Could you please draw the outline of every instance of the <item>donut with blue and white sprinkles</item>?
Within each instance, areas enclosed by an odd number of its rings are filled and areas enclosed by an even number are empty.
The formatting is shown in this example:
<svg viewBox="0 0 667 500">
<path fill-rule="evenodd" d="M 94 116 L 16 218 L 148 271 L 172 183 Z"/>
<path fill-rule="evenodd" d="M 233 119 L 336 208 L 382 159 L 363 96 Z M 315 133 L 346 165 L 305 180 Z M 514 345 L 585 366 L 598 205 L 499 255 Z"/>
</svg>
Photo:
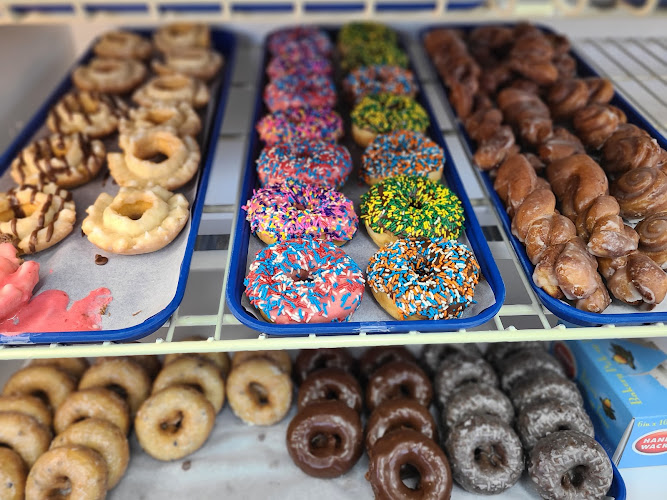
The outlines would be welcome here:
<svg viewBox="0 0 667 500">
<path fill-rule="evenodd" d="M 352 71 L 343 81 L 343 88 L 353 102 L 357 102 L 364 97 L 368 95 L 374 95 L 384 93 L 414 97 L 417 91 L 417 86 L 412 72 L 399 66 L 383 65 L 373 65 L 360 67 Z"/>
<path fill-rule="evenodd" d="M 309 74 L 291 74 L 272 81 L 266 85 L 263 96 L 266 105 L 271 112 L 293 108 L 333 108 L 336 103 L 336 90 L 332 80 L 325 75 Z"/>
<path fill-rule="evenodd" d="M 306 140 L 313 141 L 336 142 L 343 134 L 343 123 L 341 117 L 335 111 L 328 109 L 295 108 L 266 115 L 257 123 L 256 128 L 261 140 L 270 146 L 280 143 L 286 143 Z"/>
</svg>

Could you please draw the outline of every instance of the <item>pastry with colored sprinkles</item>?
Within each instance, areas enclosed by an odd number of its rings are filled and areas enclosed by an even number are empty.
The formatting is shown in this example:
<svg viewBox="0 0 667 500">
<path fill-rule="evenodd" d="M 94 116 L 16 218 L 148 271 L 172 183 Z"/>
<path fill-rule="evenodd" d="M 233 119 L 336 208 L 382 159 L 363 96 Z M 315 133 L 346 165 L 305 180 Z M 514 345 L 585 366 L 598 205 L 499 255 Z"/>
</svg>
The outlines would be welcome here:
<svg viewBox="0 0 667 500">
<path fill-rule="evenodd" d="M 386 45 L 395 46 L 398 40 L 396 32 L 388 26 L 379 23 L 371 22 L 352 22 L 343 26 L 338 33 L 337 45 L 341 55 L 345 55 L 351 48 L 375 45 Z"/>
<path fill-rule="evenodd" d="M 264 243 L 272 244 L 279 240 L 292 239 L 302 237 L 311 237 L 328 241 L 341 245 L 353 238 L 358 226 L 358 219 L 352 202 L 341 193 L 331 189 L 289 179 L 281 183 L 268 185 L 255 191 L 252 197 L 242 209 L 247 211 L 246 219 L 250 222 L 250 228 Z"/>
<path fill-rule="evenodd" d="M 418 132 L 403 130 L 398 130 L 389 133 L 378 135 L 363 153 L 360 175 L 365 182 L 370 185 L 376 184 L 387 178 L 403 175 L 414 175 L 426 177 L 436 182 L 441 178 L 445 160 L 443 150 L 435 142 Z"/>
<path fill-rule="evenodd" d="M 410 130 L 424 133 L 430 122 L 427 112 L 412 98 L 405 96 L 398 96 L 387 93 L 383 94 L 366 96 L 354 108 L 351 114 L 353 136 L 356 143 L 363 147 L 367 147 L 378 134 L 385 134 L 397 130 Z"/>
<path fill-rule="evenodd" d="M 333 108 L 336 103 L 336 90 L 332 80 L 325 75 L 305 74 L 293 74 L 274 80 L 265 86 L 263 97 L 267 107 L 272 112 L 294 108 Z"/>
<path fill-rule="evenodd" d="M 343 81 L 343 88 L 349 99 L 353 102 L 357 102 L 367 95 L 374 95 L 385 93 L 415 97 L 417 90 L 417 86 L 412 72 L 399 66 L 383 65 L 368 66 L 360 67 L 351 72 Z"/>
<path fill-rule="evenodd" d="M 362 45 L 351 47 L 342 58 L 341 63 L 341 67 L 345 72 L 350 71 L 363 66 L 382 65 L 387 65 L 398 66 L 404 68 L 408 67 L 408 59 L 406 53 L 396 45 L 382 44 L 373 44 L 369 45 Z"/>
<path fill-rule="evenodd" d="M 300 323 L 323 323 L 341 321 L 347 321 L 361 303 L 365 282 L 362 272 L 354 261 L 341 249 L 329 242 L 305 238 L 301 238 L 275 243 L 258 252 L 245 280 L 246 294 L 252 304 L 266 320 L 279 324 Z"/>
<path fill-rule="evenodd" d="M 337 141 L 343 134 L 343 125 L 341 117 L 334 111 L 329 109 L 318 109 L 296 108 L 265 115 L 257 124 L 256 128 L 261 140 L 270 146 L 280 143 L 286 143 L 303 140 L 333 142 Z"/>
<path fill-rule="evenodd" d="M 457 239 L 462 229 L 464 221 L 464 213 L 458 197 L 445 186 L 420 176 L 397 176 L 373 185 L 361 198 L 361 217 L 370 236 L 377 245 L 381 246 L 401 238 L 434 238 Z"/>
<path fill-rule="evenodd" d="M 468 306 L 474 302 L 474 289 L 480 278 L 479 266 L 472 252 L 463 244 L 453 241 L 439 238 L 437 239 L 406 239 L 398 240 L 383 247 L 370 259 L 367 271 L 367 281 L 374 296 L 380 305 L 394 318 L 400 320 L 436 320 L 458 318 Z"/>
<path fill-rule="evenodd" d="M 290 75 L 322 75 L 331 76 L 333 69 L 331 62 L 327 59 L 323 57 L 312 58 L 307 60 L 292 61 L 278 57 L 273 57 L 266 68 L 266 72 L 270 80 L 275 80 Z"/>
<path fill-rule="evenodd" d="M 270 53 L 275 56 L 282 56 L 292 50 L 290 44 L 298 44 L 311 45 L 316 53 L 324 57 L 329 56 L 333 49 L 331 41 L 325 32 L 315 27 L 309 26 L 300 26 L 296 27 L 283 29 L 274 32 L 268 36 L 267 45 Z"/>
</svg>

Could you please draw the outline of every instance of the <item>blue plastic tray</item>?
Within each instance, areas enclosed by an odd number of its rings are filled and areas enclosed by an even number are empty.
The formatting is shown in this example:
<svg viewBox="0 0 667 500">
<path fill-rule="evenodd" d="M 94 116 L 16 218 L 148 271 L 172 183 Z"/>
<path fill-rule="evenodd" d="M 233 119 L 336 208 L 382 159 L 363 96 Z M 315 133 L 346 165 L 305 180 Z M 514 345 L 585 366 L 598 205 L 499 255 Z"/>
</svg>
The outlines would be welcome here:
<svg viewBox="0 0 667 500">
<path fill-rule="evenodd" d="M 65 332 L 28 332 L 16 335 L 0 335 L 0 344 L 53 343 L 77 343 L 110 341 L 119 342 L 136 340 L 152 333 L 163 325 L 180 304 L 184 294 L 193 251 L 203 208 L 206 191 L 231 81 L 236 45 L 236 36 L 225 30 L 211 29 L 211 46 L 223 55 L 225 61 L 221 77 L 213 81 L 211 101 L 207 107 L 203 119 L 203 133 L 201 142 L 202 162 L 195 198 L 191 206 L 191 222 L 184 257 L 177 272 L 179 277 L 175 295 L 168 305 L 161 311 L 137 325 L 123 329 Z M 8 148 L 0 157 L 0 176 L 8 169 L 12 160 L 44 124 L 49 111 L 63 94 L 67 92 L 73 87 L 69 75 L 70 71 L 43 104 Z M 93 54 L 92 47 L 73 65 L 72 70 L 92 58 Z M 144 29 L 131 30 L 149 38 L 152 34 L 152 30 Z"/>
<path fill-rule="evenodd" d="M 499 217 L 511 244 L 534 291 L 546 308 L 559 318 L 573 325 L 586 326 L 596 326 L 609 324 L 624 325 L 635 325 L 667 321 L 667 312 L 643 312 L 639 310 L 635 312 L 617 314 L 603 313 L 599 314 L 583 311 L 565 302 L 552 297 L 536 286 L 532 278 L 534 266 L 528 258 L 524 245 L 511 233 L 511 222 L 503 203 L 493 188 L 493 181 L 488 173 L 479 171 L 482 180 L 489 194 L 490 199 Z M 662 147 L 667 149 L 667 140 L 624 98 L 616 91 L 611 103 L 619 108 L 626 114 L 628 122 L 636 125 L 644 129 L 655 138 Z M 447 107 L 462 137 L 470 159 L 475 149 L 474 143 L 467 133 L 463 123 L 458 117 L 449 102 L 449 92 L 444 82 L 438 73 L 430 57 L 426 56 L 434 73 L 441 84 L 447 96 Z M 597 77 L 601 76 L 574 50 L 570 50 L 570 55 L 576 60 L 578 77 Z M 431 30 L 441 28 L 455 28 L 468 32 L 480 25 L 437 25 L 428 27 L 421 31 L 421 39 Z M 545 32 L 554 33 L 549 27 L 537 26 Z"/>
<path fill-rule="evenodd" d="M 269 334 L 289 336 L 309 335 L 315 332 L 319 335 L 350 334 L 362 332 L 373 333 L 394 333 L 413 331 L 428 332 L 467 329 L 484 323 L 492 319 L 501 307 L 505 297 L 505 288 L 502 279 L 457 172 L 442 135 L 437 126 L 437 122 L 419 82 L 419 90 L 417 100 L 428 112 L 431 125 L 426 133 L 443 148 L 446 160 L 444 173 L 447 184 L 460 198 L 465 212 L 466 222 L 466 235 L 479 262 L 483 276 L 489 284 L 495 297 L 495 303 L 485 309 L 479 314 L 473 317 L 447 320 L 391 321 L 354 321 L 339 323 L 299 324 L 279 325 L 256 319 L 253 315 L 247 312 L 241 303 L 245 288 L 243 284 L 245 275 L 249 241 L 252 236 L 249 224 L 245 219 L 247 213 L 240 208 L 237 217 L 226 292 L 229 308 L 238 320 L 251 328 Z M 264 70 L 269 58 L 266 49 L 258 78 L 256 103 L 250 136 L 246 167 L 240 197 L 242 203 L 251 197 L 254 189 L 258 184 L 255 163 L 262 149 L 262 145 L 254 125 L 267 111 L 263 102 L 262 95 L 267 79 Z M 367 289 L 364 300 L 374 300 Z M 338 30 L 333 30 L 329 32 L 334 39 Z"/>
</svg>

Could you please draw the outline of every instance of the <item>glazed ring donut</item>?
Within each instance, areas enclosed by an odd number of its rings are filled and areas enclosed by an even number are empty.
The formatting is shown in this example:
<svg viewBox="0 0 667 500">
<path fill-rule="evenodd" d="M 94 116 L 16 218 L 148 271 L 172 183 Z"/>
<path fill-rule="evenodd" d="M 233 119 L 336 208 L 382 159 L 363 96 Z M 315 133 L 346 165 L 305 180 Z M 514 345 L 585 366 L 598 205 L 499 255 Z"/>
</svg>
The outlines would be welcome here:
<svg viewBox="0 0 667 500">
<path fill-rule="evenodd" d="M 97 56 L 105 58 L 128 59 L 145 59 L 149 57 L 152 50 L 151 43 L 140 35 L 126 31 L 118 30 L 105 33 L 98 39 L 93 49 Z"/>
<path fill-rule="evenodd" d="M 128 108 L 124 101 L 116 96 L 79 90 L 74 90 L 64 95 L 50 111 L 47 118 L 47 125 L 52 132 L 66 134 L 82 133 L 91 138 L 100 138 L 113 133 L 117 130 L 120 118 L 127 114 Z"/>
<path fill-rule="evenodd" d="M 188 221 L 189 213 L 187 199 L 181 194 L 173 194 L 158 185 L 147 189 L 121 188 L 115 198 L 105 192 L 100 194 L 94 204 L 87 208 L 88 216 L 82 221 L 82 230 L 93 244 L 102 249 L 114 253 L 130 255 L 141 254 L 156 251 L 168 245 L 180 232 Z"/>
<path fill-rule="evenodd" d="M 0 396 L 0 412 L 16 412 L 24 414 L 34 418 L 38 423 L 47 428 L 50 428 L 52 423 L 52 414 L 48 406 L 39 398 L 35 396 L 25 395 L 15 395 L 13 396 Z"/>
<path fill-rule="evenodd" d="M 516 428 L 525 448 L 530 451 L 540 439 L 554 432 L 565 430 L 575 430 L 594 438 L 594 429 L 590 418 L 584 409 L 580 406 L 560 401 L 548 400 L 534 402 L 524 408 L 518 415 Z"/>
<path fill-rule="evenodd" d="M 375 444 L 370 455 L 368 476 L 376 499 L 416 499 L 420 498 L 437 499 L 450 499 L 452 487 L 452 474 L 448 460 L 439 445 L 416 430 L 408 429 L 400 429 L 386 435 Z M 407 487 L 402 480 L 400 470 L 406 466 L 411 466 L 419 475 L 419 490 L 413 490 Z"/>
<path fill-rule="evenodd" d="M 48 428 L 42 425 L 34 418 L 28 415 L 16 412 L 0 412 L 0 447 L 7 447 L 19 454 L 29 468 L 33 466 L 38 457 L 47 450 L 51 439 L 51 433 Z"/>
<path fill-rule="evenodd" d="M 412 429 L 417 431 L 433 441 L 438 442 L 437 425 L 428 408 L 411 399 L 397 399 L 383 401 L 372 412 L 367 422 L 365 442 L 366 450 L 370 453 L 377 441 L 389 433 L 401 429 Z"/>
<path fill-rule="evenodd" d="M 451 356 L 459 354 L 473 358 L 477 358 L 481 357 L 481 352 L 475 343 L 464 343 L 462 344 L 433 344 L 424 346 L 420 358 L 420 364 L 429 375 L 435 374 L 442 363 Z"/>
<path fill-rule="evenodd" d="M 89 418 L 98 418 L 106 420 L 115 425 L 126 435 L 129 431 L 130 426 L 129 407 L 123 398 L 111 390 L 97 387 L 73 392 L 55 411 L 53 423 L 56 434 L 60 434 L 73 423 Z"/>
<path fill-rule="evenodd" d="M 58 448 L 71 445 L 77 445 L 89 448 L 99 453 L 104 459 L 108 470 L 107 489 L 112 489 L 120 480 L 125 473 L 129 462 L 129 445 L 126 436 L 113 424 L 105 420 L 94 418 L 87 419 L 74 423 L 68 427 L 51 442 L 50 449 Z"/>
<path fill-rule="evenodd" d="M 302 349 L 297 356 L 294 365 L 294 377 L 297 384 L 302 383 L 311 372 L 325 368 L 338 368 L 352 374 L 356 374 L 356 361 L 347 348 L 319 348 L 317 349 Z"/>
<path fill-rule="evenodd" d="M 155 58 L 152 62 L 152 67 L 155 72 L 161 75 L 181 74 L 207 81 L 213 78 L 219 71 L 223 64 L 223 58 L 221 54 L 214 50 L 198 47 L 192 47 L 173 52 L 168 52 L 163 55 L 163 60 Z"/>
<path fill-rule="evenodd" d="M 311 404 L 300 410 L 290 422 L 287 432 L 287 449 L 294 463 L 303 471 L 310 476 L 322 478 L 332 478 L 341 476 L 353 467 L 359 459 L 363 451 L 363 429 L 359 414 L 340 401 L 323 401 Z"/>
<path fill-rule="evenodd" d="M 198 115 L 188 103 L 184 102 L 180 102 L 172 105 L 157 103 L 149 107 L 131 108 L 128 113 L 128 119 L 121 119 L 119 125 L 119 131 L 121 136 L 130 136 L 139 129 L 159 127 L 167 127 L 175 129 L 178 136 L 195 136 L 201 131 L 201 121 Z"/>
<path fill-rule="evenodd" d="M 8 448 L 0 447 L 0 498 L 7 500 L 24 500 L 25 496 L 25 486 L 28 470 L 22 458 L 14 451 Z"/>
<path fill-rule="evenodd" d="M 49 406 L 51 410 L 56 410 L 76 388 L 77 382 L 73 377 L 66 372 L 54 366 L 28 366 L 16 372 L 9 378 L 4 387 L 2 396 L 28 395 L 35 396 L 41 399 Z"/>
<path fill-rule="evenodd" d="M 198 450 L 208 438 L 213 428 L 215 420 L 215 412 L 210 402 L 198 391 L 186 386 L 170 386 L 156 393 L 146 400 L 139 410 L 135 419 L 135 431 L 141 447 L 153 458 L 164 461 L 176 460 L 184 457 Z"/>
<path fill-rule="evenodd" d="M 292 382 L 290 376 L 284 372 L 274 363 L 266 359 L 250 359 L 240 365 L 232 368 L 226 382 L 226 391 L 229 402 L 234 414 L 246 423 L 254 425 L 272 425 L 283 419 L 289 410 L 292 400 Z"/>
<path fill-rule="evenodd" d="M 498 368 L 500 374 L 501 388 L 508 393 L 520 380 L 535 376 L 540 373 L 549 372 L 565 377 L 565 372 L 559 361 L 554 357 L 542 349 L 523 349 L 504 359 Z"/>
<path fill-rule="evenodd" d="M 546 350 L 546 343 L 541 341 L 521 341 L 517 342 L 502 342 L 492 343 L 488 346 L 484 356 L 490 364 L 497 368 L 502 361 L 504 359 L 523 349 L 541 349 Z"/>
<path fill-rule="evenodd" d="M 477 414 L 496 416 L 509 425 L 513 424 L 515 413 L 510 399 L 501 391 L 495 387 L 482 383 L 467 383 L 457 388 L 451 395 L 443 411 L 443 424 L 450 429 L 465 419 Z"/>
<path fill-rule="evenodd" d="M 221 373 L 223 378 L 226 378 L 231 368 L 231 363 L 229 355 L 225 352 L 203 352 L 201 353 L 171 353 L 166 355 L 164 359 L 164 365 L 167 365 L 179 358 L 184 356 L 187 357 L 199 357 L 209 361 L 216 365 Z M 204 341 L 207 339 L 202 339 L 201 337 L 192 336 L 180 340 L 185 341 Z"/>
<path fill-rule="evenodd" d="M 60 493 L 64 490 L 68 490 L 69 494 L 65 497 L 69 500 L 103 500 L 106 496 L 107 486 L 107 468 L 103 457 L 97 452 L 87 447 L 71 445 L 50 450 L 43 454 L 31 469 L 26 482 L 26 499 L 38 499 L 63 498 Z"/>
<path fill-rule="evenodd" d="M 574 382 L 555 373 L 547 372 L 546 373 L 534 374 L 530 377 L 519 381 L 513 387 L 509 395 L 514 405 L 519 412 L 528 405 L 534 402 L 544 400 L 556 400 L 571 403 L 583 407 L 583 399 L 579 390 Z"/>
<path fill-rule="evenodd" d="M 81 90 L 92 91 L 111 94 L 124 94 L 134 89 L 145 79 L 147 71 L 145 66 L 142 62 L 132 59 L 93 58 L 87 65 L 80 66 L 73 71 L 72 79 L 77 88 Z"/>
<path fill-rule="evenodd" d="M 80 380 L 78 388 L 80 390 L 99 387 L 111 390 L 123 398 L 127 403 L 130 410 L 130 417 L 134 416 L 143 402 L 151 394 L 151 381 L 146 371 L 137 363 L 129 358 L 118 358 L 94 364 L 86 372 Z"/>
<path fill-rule="evenodd" d="M 387 400 L 404 398 L 413 399 L 428 408 L 432 400 L 433 392 L 430 380 L 424 371 L 414 363 L 403 361 L 393 361 L 382 366 L 373 372 L 366 388 L 366 407 L 372 412 L 378 405 Z"/>
<path fill-rule="evenodd" d="M 456 389 L 464 384 L 472 382 L 488 384 L 494 387 L 498 386 L 498 379 L 494 370 L 487 362 L 480 358 L 471 358 L 464 356 L 452 356 L 448 361 L 440 366 L 434 378 L 434 388 L 437 401 L 442 408 L 446 408 L 448 403 L 448 399 Z"/>
<path fill-rule="evenodd" d="M 270 112 L 274 112 L 294 108 L 334 108 L 336 103 L 336 91 L 333 81 L 327 75 L 309 74 L 292 74 L 269 82 L 264 88 L 263 99 Z"/>
<path fill-rule="evenodd" d="M 185 385 L 200 391 L 209 401 L 212 405 L 216 414 L 221 410 L 224 403 L 225 395 L 224 381 L 220 371 L 216 365 L 204 358 L 183 356 L 165 365 L 154 381 L 152 392 L 153 394 L 169 386 L 176 385 Z"/>
<path fill-rule="evenodd" d="M 417 88 L 414 77 L 412 72 L 399 66 L 381 65 L 368 66 L 360 67 L 351 72 L 343 81 L 343 89 L 349 97 L 352 102 L 356 102 L 368 95 L 374 95 L 384 93 L 414 97 L 417 92 Z"/>
<path fill-rule="evenodd" d="M 210 32 L 209 27 L 203 24 L 185 23 L 173 23 L 162 27 L 155 31 L 153 38 L 156 48 L 163 52 L 170 52 L 192 47 L 203 47 L 205 48 L 210 46 Z"/>
<path fill-rule="evenodd" d="M 363 380 L 368 380 L 378 368 L 393 361 L 402 361 L 416 363 L 416 359 L 412 353 L 404 347 L 398 346 L 377 346 L 367 349 L 362 355 L 359 362 L 359 366 L 360 374 Z"/>
<path fill-rule="evenodd" d="M 489 415 L 475 415 L 461 422 L 451 430 L 445 444 L 455 481 L 464 489 L 472 493 L 488 495 L 501 493 L 515 484 L 521 477 L 524 467 L 523 449 L 519 438 L 510 426 L 497 417 Z"/>
<path fill-rule="evenodd" d="M 194 108 L 199 108 L 207 104 L 210 98 L 210 94 L 205 84 L 201 81 L 185 75 L 177 74 L 159 76 L 152 78 L 144 85 L 135 91 L 132 97 L 133 101 L 144 107 L 151 107 L 158 104 L 175 105 L 181 102 L 186 102 Z"/>
<path fill-rule="evenodd" d="M 157 356 L 153 355 L 134 355 L 128 358 L 123 356 L 103 356 L 95 358 L 94 364 L 96 364 L 117 359 L 129 359 L 142 367 L 150 379 L 152 380 L 156 377 L 162 366 Z"/>
<path fill-rule="evenodd" d="M 286 351 L 280 350 L 263 350 L 259 351 L 239 351 L 234 354 L 231 361 L 231 368 L 234 369 L 251 359 L 265 359 L 272 362 L 284 373 L 290 375 L 292 371 L 292 364 L 290 356 Z"/>
<path fill-rule="evenodd" d="M 30 360 L 27 366 L 54 366 L 68 373 L 78 381 L 90 365 L 86 358 L 45 358 L 43 359 L 36 359 Z"/>
<path fill-rule="evenodd" d="M 301 410 L 306 406 L 320 401 L 333 400 L 340 401 L 356 411 L 361 412 L 363 404 L 363 399 L 361 386 L 354 376 L 347 372 L 339 368 L 323 368 L 315 371 L 308 375 L 299 387 L 297 408 Z"/>
<path fill-rule="evenodd" d="M 73 188 L 84 184 L 95 178 L 101 169 L 105 159 L 106 151 L 102 142 L 98 140 L 89 141 L 85 136 L 80 133 L 65 135 L 57 133 L 32 142 L 11 162 L 11 175 L 15 182 L 20 185 L 52 182 L 63 188 Z"/>
</svg>

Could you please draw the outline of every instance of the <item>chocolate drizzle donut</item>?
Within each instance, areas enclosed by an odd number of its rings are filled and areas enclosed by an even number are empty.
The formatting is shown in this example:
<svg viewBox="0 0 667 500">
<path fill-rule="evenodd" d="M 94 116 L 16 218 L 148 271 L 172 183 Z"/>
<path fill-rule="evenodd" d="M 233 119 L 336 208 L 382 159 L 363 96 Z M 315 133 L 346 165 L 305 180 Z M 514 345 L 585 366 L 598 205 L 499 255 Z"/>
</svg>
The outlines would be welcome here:
<svg viewBox="0 0 667 500">
<path fill-rule="evenodd" d="M 308 375 L 299 388 L 298 397 L 298 407 L 300 411 L 306 406 L 315 402 L 329 400 L 336 400 L 342 402 L 359 413 L 362 409 L 363 403 L 362 388 L 354 376 L 339 368 L 325 368 L 315 371 Z"/>
<path fill-rule="evenodd" d="M 318 349 L 303 349 L 299 353 L 294 364 L 294 375 L 296 383 L 301 383 L 305 380 L 307 375 L 313 371 L 325 368 L 339 368 L 343 370 L 355 374 L 356 364 L 355 360 L 347 349 L 343 348 L 320 348 Z"/>
<path fill-rule="evenodd" d="M 94 92 L 74 90 L 63 96 L 50 111 L 47 118 L 47 125 L 52 132 L 63 134 L 83 133 L 92 138 L 99 138 L 111 134 L 116 131 L 120 119 L 126 117 L 129 107 L 123 100 L 116 96 Z"/>
<path fill-rule="evenodd" d="M 377 441 L 387 434 L 402 429 L 412 429 L 437 442 L 438 436 L 437 425 L 428 409 L 414 400 L 408 399 L 397 399 L 395 400 L 387 400 L 378 405 L 369 417 L 366 427 L 366 435 L 365 442 L 366 450 L 370 453 Z"/>
<path fill-rule="evenodd" d="M 366 407 L 372 412 L 379 404 L 386 400 L 404 398 L 414 399 L 427 408 L 431 402 L 433 392 L 430 380 L 423 370 L 413 363 L 402 361 L 393 361 L 382 366 L 373 373 L 366 389 Z"/>
</svg>

